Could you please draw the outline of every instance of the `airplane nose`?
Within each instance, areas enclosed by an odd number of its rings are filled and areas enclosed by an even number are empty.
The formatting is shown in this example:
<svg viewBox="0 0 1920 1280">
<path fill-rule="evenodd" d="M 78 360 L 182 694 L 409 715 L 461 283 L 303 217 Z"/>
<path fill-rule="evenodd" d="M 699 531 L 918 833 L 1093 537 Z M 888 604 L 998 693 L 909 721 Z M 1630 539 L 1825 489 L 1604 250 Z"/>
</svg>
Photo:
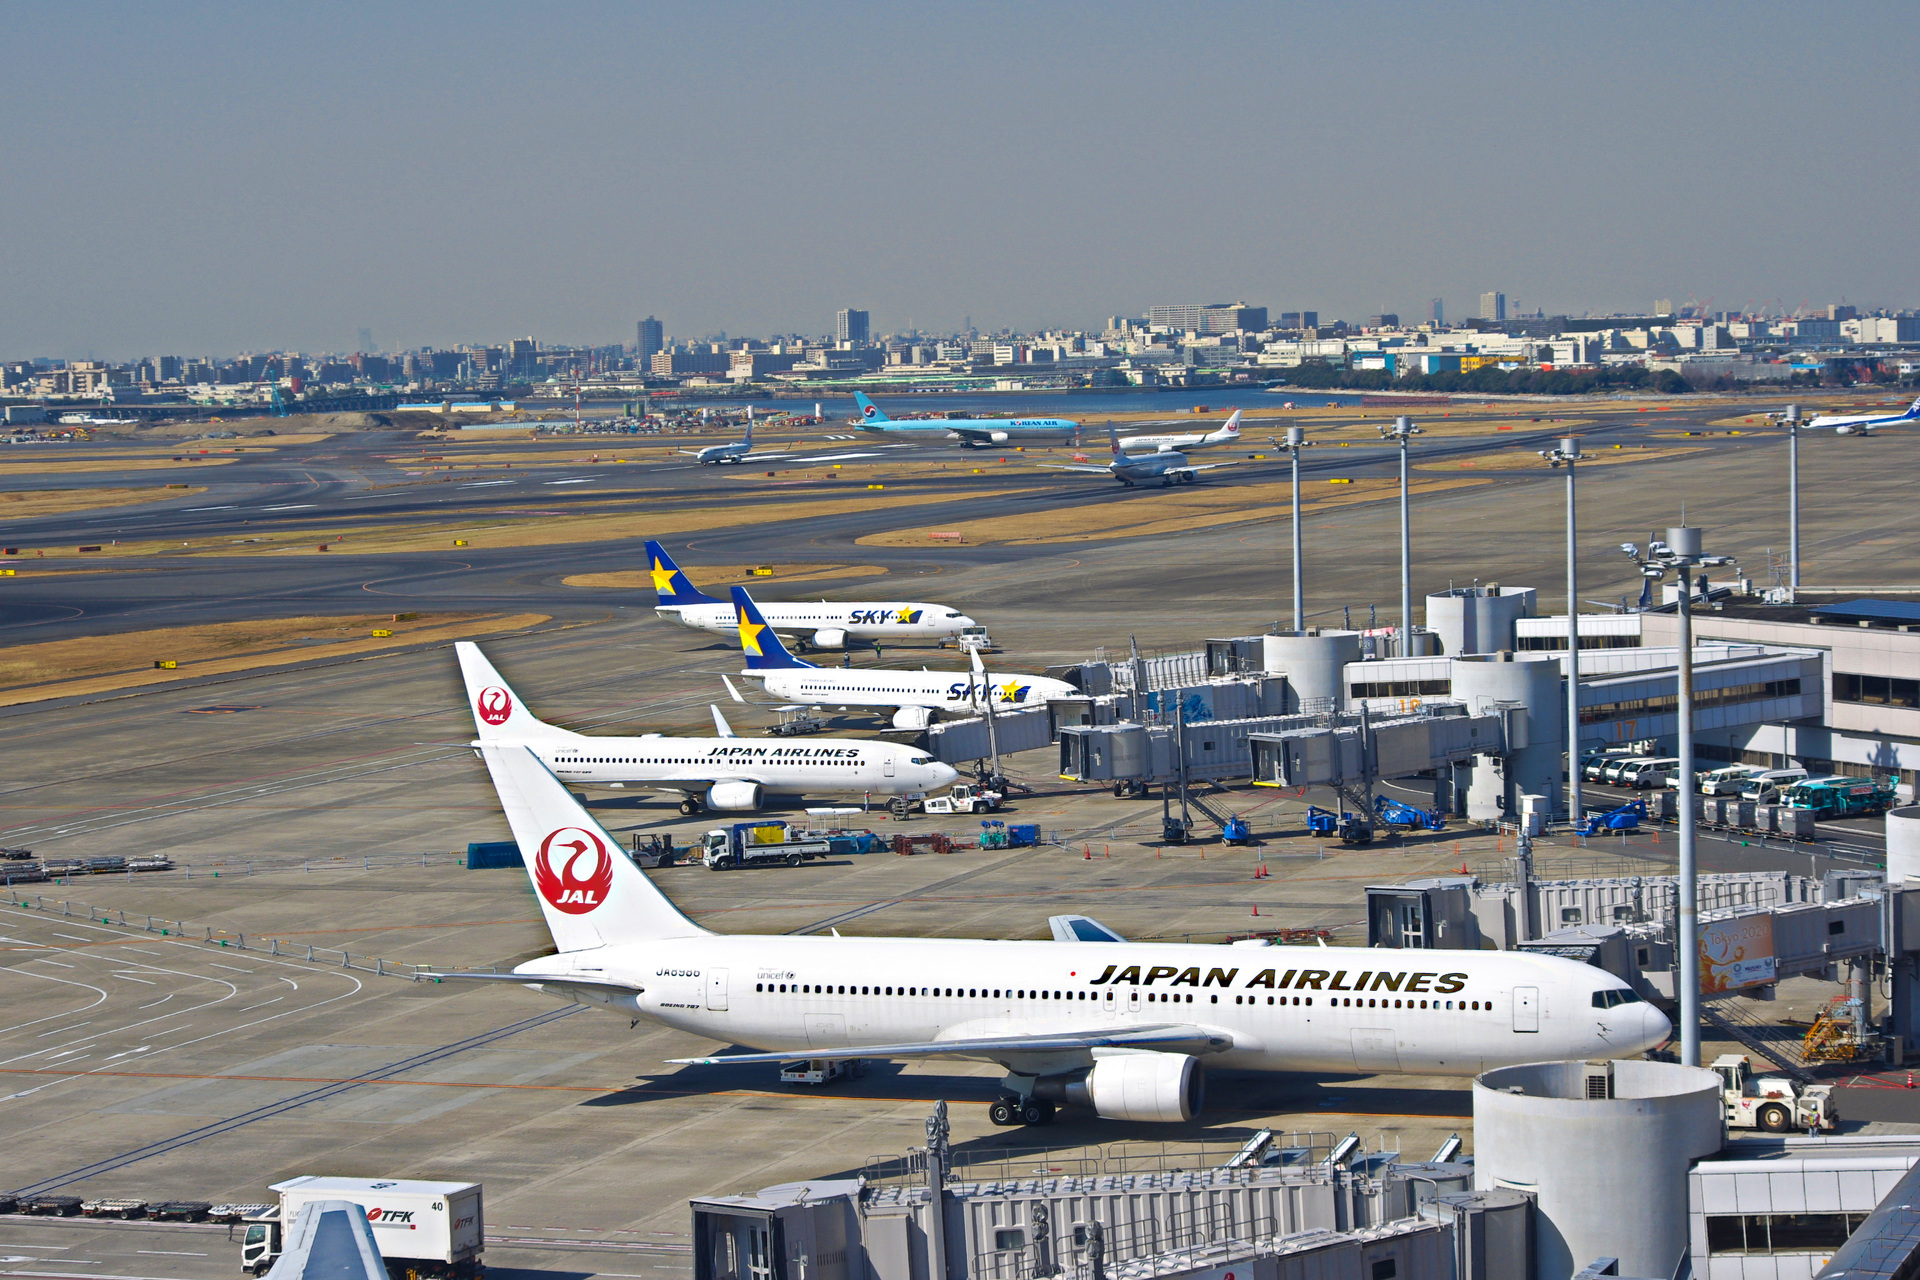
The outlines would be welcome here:
<svg viewBox="0 0 1920 1280">
<path fill-rule="evenodd" d="M 1671 1038 L 1673 1031 L 1673 1024 L 1667 1016 L 1650 1004 L 1642 1005 L 1643 1028 L 1640 1047 L 1643 1050 L 1654 1048 Z"/>
<path fill-rule="evenodd" d="M 978 625 L 970 616 L 962 615 L 955 619 L 955 625 L 961 627 L 970 627 Z"/>
<path fill-rule="evenodd" d="M 933 786 L 938 787 L 946 787 L 958 781 L 960 774 L 952 765 L 941 762 L 937 762 L 930 767 L 935 779 Z"/>
</svg>

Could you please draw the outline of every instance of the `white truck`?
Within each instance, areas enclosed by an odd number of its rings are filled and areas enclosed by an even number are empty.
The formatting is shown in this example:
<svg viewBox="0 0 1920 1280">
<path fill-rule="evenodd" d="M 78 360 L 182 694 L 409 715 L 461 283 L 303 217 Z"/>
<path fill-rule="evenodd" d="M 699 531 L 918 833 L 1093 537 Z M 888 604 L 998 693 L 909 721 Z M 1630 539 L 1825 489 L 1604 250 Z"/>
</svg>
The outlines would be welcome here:
<svg viewBox="0 0 1920 1280">
<path fill-rule="evenodd" d="M 970 783 L 955 783 L 947 795 L 927 795 L 922 804 L 923 811 L 930 815 L 968 814 L 998 811 L 1004 799 L 1003 793 Z"/>
<path fill-rule="evenodd" d="M 392 1280 L 421 1280 L 426 1277 L 466 1278 L 479 1276 L 484 1270 L 479 1260 L 485 1244 L 481 1185 L 468 1183 L 305 1176 L 270 1186 L 281 1197 L 277 1206 L 245 1222 L 241 1267 L 257 1276 L 265 1275 L 283 1251 L 284 1232 L 292 1227 L 302 1208 L 312 1201 L 348 1201 L 362 1206 Z"/>
<path fill-rule="evenodd" d="M 1811 1128 L 1821 1132 L 1832 1132 L 1836 1125 L 1832 1085 L 1800 1085 L 1786 1076 L 1755 1076 L 1749 1057 L 1739 1054 L 1724 1054 L 1715 1059 L 1711 1069 L 1722 1076 L 1728 1128 L 1756 1129 L 1769 1133 L 1803 1132 Z"/>
</svg>

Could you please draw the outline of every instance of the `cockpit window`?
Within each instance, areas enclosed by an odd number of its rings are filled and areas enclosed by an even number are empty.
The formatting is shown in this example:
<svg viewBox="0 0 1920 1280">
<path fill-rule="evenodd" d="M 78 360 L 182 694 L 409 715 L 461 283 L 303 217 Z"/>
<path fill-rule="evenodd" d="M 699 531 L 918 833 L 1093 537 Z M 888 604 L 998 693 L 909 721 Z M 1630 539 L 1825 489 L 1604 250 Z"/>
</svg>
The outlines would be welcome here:
<svg viewBox="0 0 1920 1280">
<path fill-rule="evenodd" d="M 909 763 L 918 766 L 928 765 L 936 762 L 934 758 L 930 756 L 911 757 Z"/>
<path fill-rule="evenodd" d="M 1591 998 L 1593 1007 L 1603 1009 L 1610 1008 L 1628 1003 L 1641 1002 L 1642 997 L 1630 988 L 1594 991 Z"/>
</svg>

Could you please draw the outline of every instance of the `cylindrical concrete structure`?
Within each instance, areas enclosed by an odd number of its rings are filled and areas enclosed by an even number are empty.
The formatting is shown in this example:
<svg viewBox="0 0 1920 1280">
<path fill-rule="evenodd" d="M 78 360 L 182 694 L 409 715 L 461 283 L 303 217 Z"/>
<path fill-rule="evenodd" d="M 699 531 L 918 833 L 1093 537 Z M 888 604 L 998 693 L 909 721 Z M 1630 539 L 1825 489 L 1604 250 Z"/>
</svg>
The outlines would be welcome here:
<svg viewBox="0 0 1920 1280">
<path fill-rule="evenodd" d="M 1885 876 L 1887 883 L 1897 884 L 1909 879 L 1920 878 L 1920 806 L 1906 806 L 1891 810 L 1886 814 L 1885 827 L 1886 867 Z"/>
<path fill-rule="evenodd" d="M 1537 591 L 1532 588 L 1503 588 L 1496 584 L 1452 589 L 1426 597 L 1426 627 L 1440 638 L 1441 652 L 1448 657 L 1490 653 L 1515 648 L 1515 620 L 1535 614 Z"/>
<path fill-rule="evenodd" d="M 1669 1276 L 1689 1244 L 1688 1171 L 1690 1162 L 1719 1151 L 1725 1138 L 1722 1081 L 1713 1071 L 1642 1060 L 1620 1060 L 1609 1063 L 1549 1062 L 1497 1069 L 1477 1077 L 1473 1089 L 1476 1190 L 1527 1190 L 1536 1194 L 1535 1280 L 1566 1280 L 1596 1257 L 1617 1256 L 1622 1275 Z M 1610 1073 L 1609 1096 L 1589 1097 L 1589 1078 Z"/>
<path fill-rule="evenodd" d="M 1304 633 L 1268 635 L 1263 638 L 1263 667 L 1267 672 L 1285 674 L 1290 692 L 1288 713 L 1299 712 L 1303 706 L 1309 709 L 1343 709 L 1346 704 L 1343 670 L 1346 664 L 1361 661 L 1359 633 L 1344 631 L 1309 631 Z"/>
<path fill-rule="evenodd" d="M 1467 817 L 1477 822 L 1519 817 L 1522 794 L 1557 795 L 1561 789 L 1565 726 L 1560 662 L 1550 654 L 1515 654 L 1508 652 L 1485 657 L 1455 658 L 1450 664 L 1452 694 L 1474 715 L 1494 714 L 1503 703 L 1523 705 L 1525 715 L 1515 716 L 1508 754 L 1502 758 L 1478 756 L 1472 764 L 1467 800 Z"/>
</svg>

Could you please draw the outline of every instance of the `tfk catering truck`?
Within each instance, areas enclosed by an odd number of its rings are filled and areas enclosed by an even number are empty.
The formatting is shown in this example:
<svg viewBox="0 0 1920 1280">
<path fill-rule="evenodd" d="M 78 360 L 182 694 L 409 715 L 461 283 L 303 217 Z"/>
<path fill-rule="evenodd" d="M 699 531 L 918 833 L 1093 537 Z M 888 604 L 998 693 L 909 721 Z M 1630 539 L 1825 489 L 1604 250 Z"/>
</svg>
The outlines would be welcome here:
<svg viewBox="0 0 1920 1280">
<path fill-rule="evenodd" d="M 278 1208 L 246 1222 L 241 1269 L 264 1276 L 283 1250 L 285 1231 L 290 1231 L 302 1208 L 313 1201 L 348 1201 L 362 1207 L 392 1280 L 421 1280 L 425 1277 L 467 1278 L 480 1275 L 485 1235 L 480 1184 L 389 1179 L 366 1179 L 307 1176 L 270 1186 L 280 1197 Z"/>
</svg>

